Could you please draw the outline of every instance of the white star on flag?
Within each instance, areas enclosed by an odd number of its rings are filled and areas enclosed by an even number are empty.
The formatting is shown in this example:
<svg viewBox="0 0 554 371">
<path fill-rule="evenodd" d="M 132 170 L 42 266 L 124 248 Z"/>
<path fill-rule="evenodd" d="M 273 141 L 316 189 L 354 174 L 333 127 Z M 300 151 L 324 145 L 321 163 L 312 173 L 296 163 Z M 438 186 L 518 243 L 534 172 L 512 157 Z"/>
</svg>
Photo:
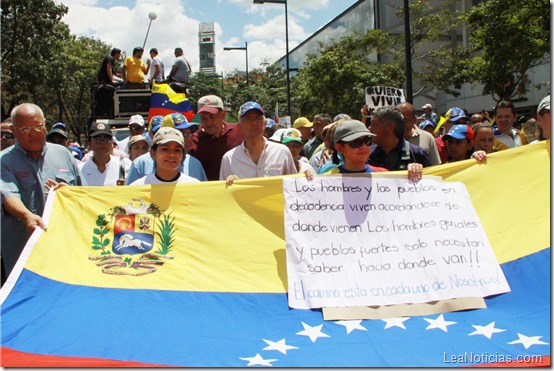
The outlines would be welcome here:
<svg viewBox="0 0 554 371">
<path fill-rule="evenodd" d="M 527 349 L 531 347 L 533 345 L 549 345 L 546 342 L 539 340 L 543 336 L 533 336 L 529 337 L 518 333 L 517 336 L 518 334 L 519 339 L 508 343 L 509 344 L 523 344 L 526 350 Z"/>
<path fill-rule="evenodd" d="M 249 366 L 253 366 L 257 365 L 264 366 L 274 366 L 270 363 L 278 360 L 276 359 L 268 359 L 266 360 L 261 357 L 259 353 L 255 355 L 257 356 L 252 357 L 248 357 L 242 358 L 242 357 L 239 359 L 250 362 L 246 365 Z"/>
<path fill-rule="evenodd" d="M 404 324 L 405 321 L 411 318 L 412 317 L 398 317 L 394 318 L 390 318 L 381 320 L 387 323 L 386 324 L 384 328 L 385 329 L 387 329 L 393 327 L 399 327 L 406 330 L 406 328 Z"/>
<path fill-rule="evenodd" d="M 262 350 L 276 350 L 282 353 L 282 354 L 286 354 L 288 349 L 289 350 L 294 349 L 298 349 L 298 347 L 292 346 L 286 344 L 285 339 L 282 339 L 276 342 L 274 342 L 270 340 L 263 339 L 261 339 L 269 345 Z"/>
<path fill-rule="evenodd" d="M 330 336 L 320 331 L 322 330 L 323 324 L 321 325 L 312 327 L 303 322 L 302 323 L 304 330 L 296 333 L 296 335 L 308 336 L 312 342 L 315 342 L 320 337 L 330 337 Z"/>
<path fill-rule="evenodd" d="M 493 333 L 497 333 L 506 331 L 505 329 L 501 329 L 495 328 L 495 323 L 494 321 L 489 324 L 485 326 L 473 325 L 472 325 L 476 330 L 468 335 L 468 336 L 477 335 L 482 335 L 488 338 L 490 340 L 493 334 Z"/>
<path fill-rule="evenodd" d="M 353 330 L 357 330 L 368 331 L 365 327 L 361 325 L 362 320 L 354 320 L 348 321 L 343 320 L 339 321 L 334 322 L 339 325 L 345 326 L 347 333 L 348 334 L 350 334 Z"/>
<path fill-rule="evenodd" d="M 448 331 L 447 326 L 452 325 L 457 323 L 458 322 L 446 321 L 444 320 L 444 316 L 445 315 L 441 314 L 435 319 L 430 319 L 424 318 L 425 322 L 426 320 L 430 325 L 425 329 L 428 330 L 438 328 L 446 332 Z"/>
</svg>

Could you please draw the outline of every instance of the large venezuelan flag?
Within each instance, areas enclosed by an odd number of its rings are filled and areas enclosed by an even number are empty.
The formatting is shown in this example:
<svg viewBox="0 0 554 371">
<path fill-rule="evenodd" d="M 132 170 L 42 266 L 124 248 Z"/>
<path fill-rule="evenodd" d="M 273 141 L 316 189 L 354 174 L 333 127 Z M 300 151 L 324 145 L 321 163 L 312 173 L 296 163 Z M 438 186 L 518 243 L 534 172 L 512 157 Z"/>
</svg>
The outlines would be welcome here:
<svg viewBox="0 0 554 371">
<path fill-rule="evenodd" d="M 148 120 L 149 123 L 153 116 L 159 115 L 164 116 L 176 112 L 180 112 L 186 117 L 189 122 L 193 120 L 195 116 L 193 109 L 185 93 L 175 93 L 167 83 L 159 84 L 153 83 Z"/>
<path fill-rule="evenodd" d="M 488 308 L 400 319 L 323 322 L 321 310 L 291 310 L 287 304 L 282 181 L 281 177 L 239 180 L 229 189 L 221 182 L 155 186 L 119 187 L 64 187 L 52 199 L 47 232 L 36 232 L 34 248 L 28 243 L 26 254 L 2 291 L 2 366 L 52 367 L 67 366 L 234 366 L 321 367 L 436 366 L 501 365 L 524 366 L 550 365 L 550 141 L 492 154 L 487 164 L 479 165 L 472 160 L 425 169 L 425 174 L 441 175 L 447 181 L 464 181 L 512 291 L 485 299 Z"/>
</svg>

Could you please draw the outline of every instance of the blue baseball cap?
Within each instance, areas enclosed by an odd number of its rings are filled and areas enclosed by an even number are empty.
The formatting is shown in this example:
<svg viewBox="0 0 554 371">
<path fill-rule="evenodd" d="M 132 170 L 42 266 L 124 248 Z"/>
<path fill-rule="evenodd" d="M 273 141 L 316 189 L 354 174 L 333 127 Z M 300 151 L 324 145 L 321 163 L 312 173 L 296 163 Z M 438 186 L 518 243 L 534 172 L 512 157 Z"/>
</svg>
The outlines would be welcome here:
<svg viewBox="0 0 554 371">
<path fill-rule="evenodd" d="M 452 138 L 460 140 L 462 139 L 466 139 L 470 141 L 474 139 L 474 133 L 472 129 L 467 125 L 463 124 L 459 124 L 457 125 L 453 125 L 449 132 L 443 136 L 443 142 L 447 142 L 448 138 Z"/>
<path fill-rule="evenodd" d="M 266 123 L 266 128 L 269 129 L 273 127 L 273 126 L 277 124 L 276 123 L 273 119 L 269 118 L 267 118 Z"/>
<path fill-rule="evenodd" d="M 239 116 L 241 117 L 245 115 L 248 112 L 255 109 L 256 110 L 257 110 L 263 114 L 264 114 L 264 112 L 261 106 L 256 102 L 254 102 L 250 101 L 245 103 L 240 107 L 239 112 Z"/>
<path fill-rule="evenodd" d="M 463 118 L 468 119 L 463 109 L 456 107 L 450 109 L 447 113 L 445 118 L 447 122 L 448 121 L 455 122 Z"/>
<path fill-rule="evenodd" d="M 421 122 L 419 126 L 422 130 L 429 126 L 432 126 L 434 129 L 436 125 L 431 121 L 429 120 L 423 120 L 425 121 Z"/>
<path fill-rule="evenodd" d="M 60 129 L 64 131 L 67 131 L 66 125 L 65 124 L 61 122 L 59 122 L 55 123 L 52 127 L 52 129 Z"/>
</svg>

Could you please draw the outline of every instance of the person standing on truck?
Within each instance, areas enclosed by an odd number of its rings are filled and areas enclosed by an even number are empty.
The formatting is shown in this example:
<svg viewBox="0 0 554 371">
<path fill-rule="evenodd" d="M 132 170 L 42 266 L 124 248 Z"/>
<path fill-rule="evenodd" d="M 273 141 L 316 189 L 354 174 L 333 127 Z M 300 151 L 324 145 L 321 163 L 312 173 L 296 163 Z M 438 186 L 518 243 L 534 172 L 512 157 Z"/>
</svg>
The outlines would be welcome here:
<svg viewBox="0 0 554 371">
<path fill-rule="evenodd" d="M 124 62 L 123 71 L 123 78 L 125 82 L 125 89 L 145 89 L 145 75 L 148 71 L 148 69 L 142 58 L 144 50 L 142 47 L 135 47 L 133 50 L 133 55 L 126 58 Z"/>
<path fill-rule="evenodd" d="M 147 67 L 149 71 L 149 85 L 152 89 L 153 82 L 160 83 L 163 81 L 165 76 L 164 71 L 164 65 L 161 59 L 158 54 L 158 50 L 155 48 L 150 48 L 150 58 L 147 63 Z"/>
<path fill-rule="evenodd" d="M 184 56 L 183 49 L 179 47 L 174 50 L 175 58 L 170 72 L 167 79 L 169 83 L 171 88 L 176 92 L 181 93 L 186 93 L 187 86 L 191 73 L 191 68 L 189 63 Z"/>
</svg>

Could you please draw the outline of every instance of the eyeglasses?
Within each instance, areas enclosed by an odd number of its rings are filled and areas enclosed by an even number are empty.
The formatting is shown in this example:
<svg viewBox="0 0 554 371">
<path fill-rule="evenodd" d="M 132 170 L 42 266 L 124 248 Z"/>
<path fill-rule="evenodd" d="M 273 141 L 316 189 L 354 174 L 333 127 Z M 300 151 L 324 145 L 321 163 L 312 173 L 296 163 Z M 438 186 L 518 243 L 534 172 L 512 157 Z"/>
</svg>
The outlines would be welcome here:
<svg viewBox="0 0 554 371">
<path fill-rule="evenodd" d="M 370 146 L 372 142 L 370 135 L 365 137 L 361 138 L 348 142 L 342 142 L 344 143 L 351 147 L 352 149 L 356 149 L 362 147 L 362 145 Z"/>
<path fill-rule="evenodd" d="M 104 142 L 105 143 L 109 143 L 112 141 L 112 137 L 110 136 L 104 135 L 100 135 L 98 136 L 92 137 L 92 140 L 98 143 Z"/>
<path fill-rule="evenodd" d="M 133 125 L 129 127 L 131 131 L 132 130 L 140 130 L 144 128 L 141 126 L 135 125 Z"/>
<path fill-rule="evenodd" d="M 3 137 L 7 139 L 14 139 L 14 134 L 11 132 L 6 131 L 2 131 L 0 134 L 2 138 Z"/>
<path fill-rule="evenodd" d="M 41 123 L 34 126 L 29 126 L 21 128 L 18 128 L 18 130 L 22 133 L 27 135 L 30 134 L 32 129 L 37 132 L 41 132 L 45 126 L 45 124 L 43 123 Z"/>
</svg>

